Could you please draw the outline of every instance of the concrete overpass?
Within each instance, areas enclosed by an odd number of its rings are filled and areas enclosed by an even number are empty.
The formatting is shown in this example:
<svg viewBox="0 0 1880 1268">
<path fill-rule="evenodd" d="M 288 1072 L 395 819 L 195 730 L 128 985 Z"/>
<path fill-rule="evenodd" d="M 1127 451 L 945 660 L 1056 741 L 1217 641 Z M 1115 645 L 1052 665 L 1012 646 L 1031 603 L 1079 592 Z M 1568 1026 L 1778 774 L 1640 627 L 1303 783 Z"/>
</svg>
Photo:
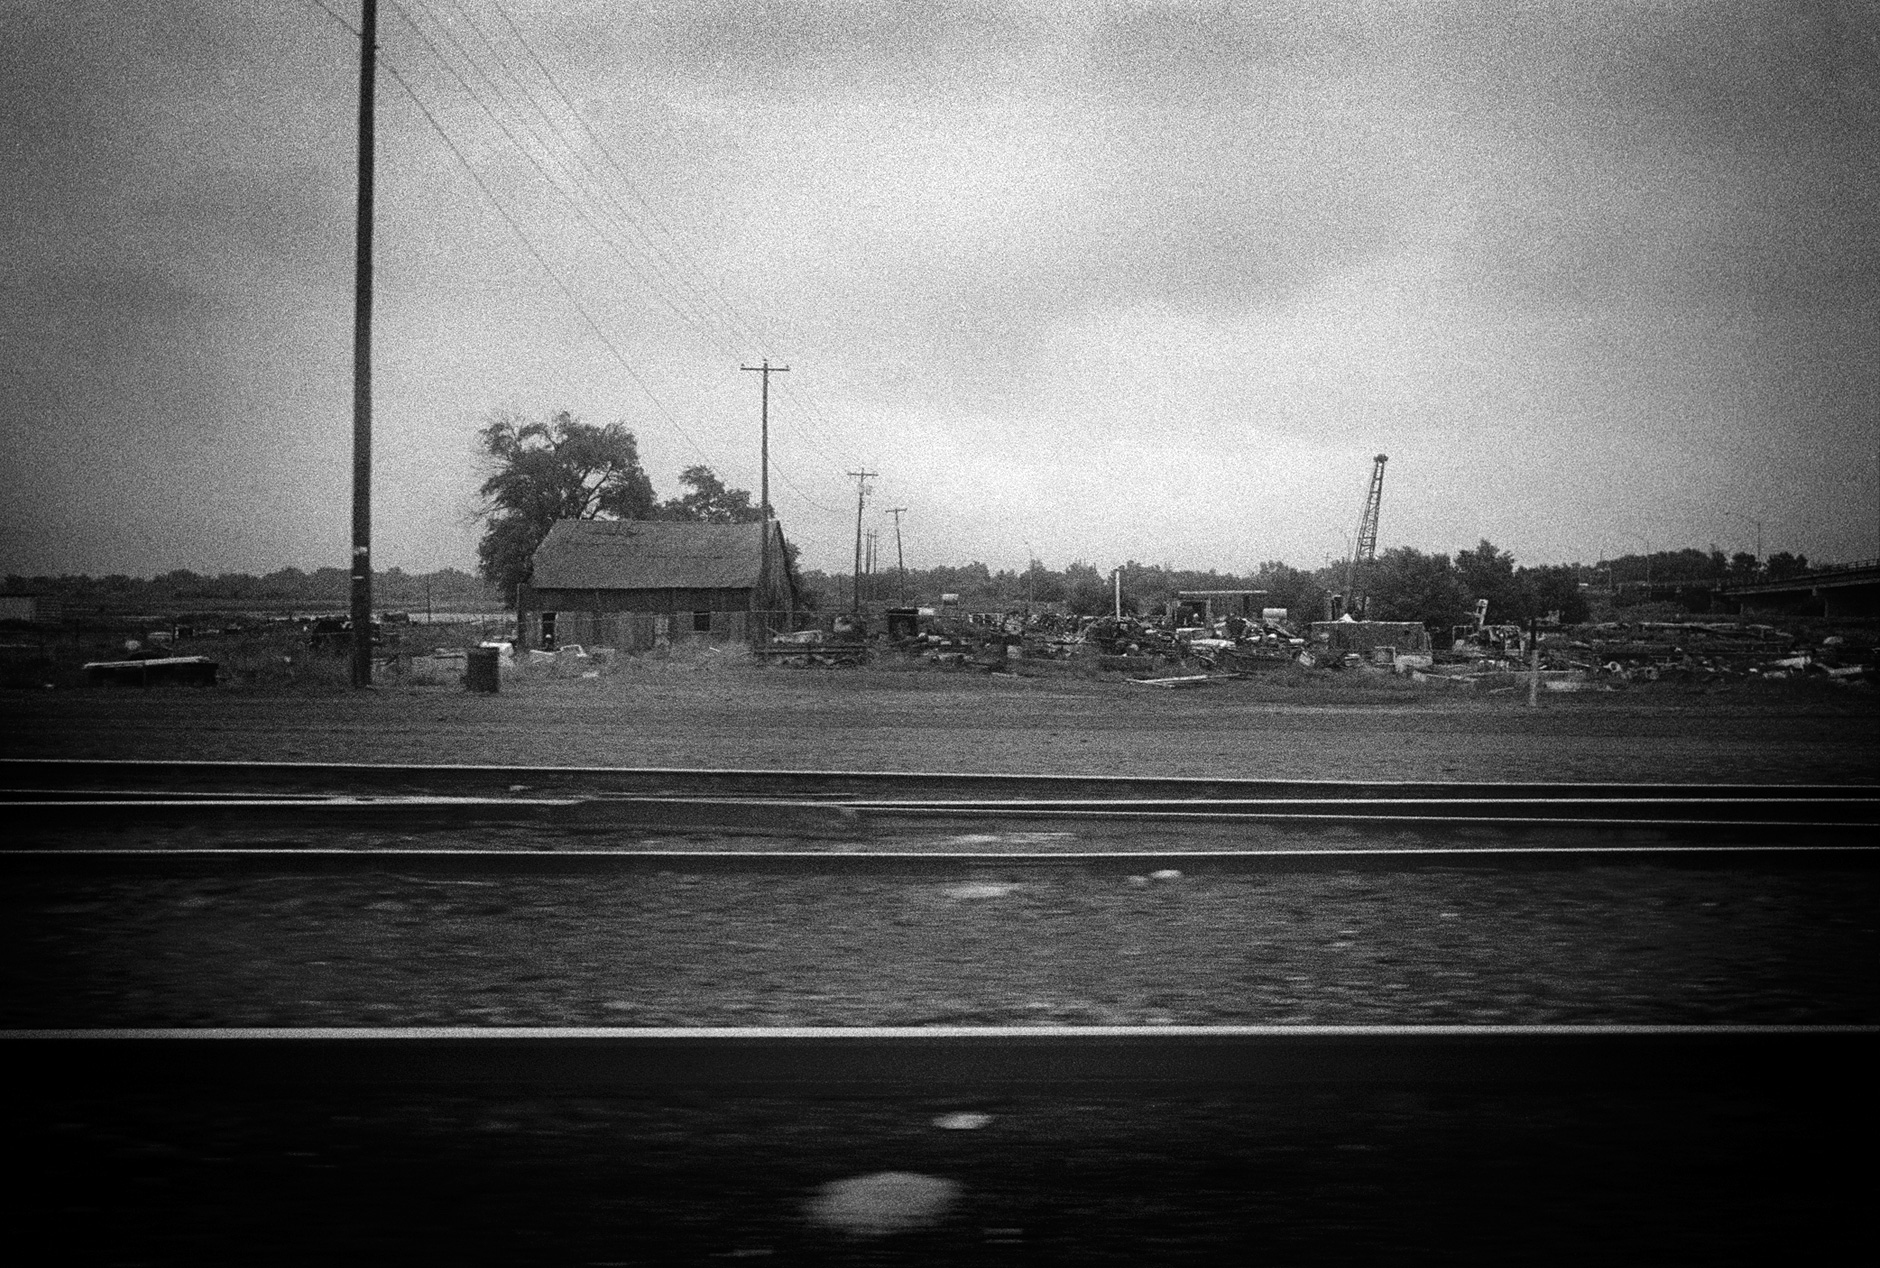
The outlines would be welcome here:
<svg viewBox="0 0 1880 1268">
<path fill-rule="evenodd" d="M 1832 617 L 1880 616 L 1880 560 L 1865 561 L 1810 569 L 1787 578 L 1752 581 L 1718 586 L 1713 592 L 1718 607 L 1730 612 L 1769 611 L 1791 614 L 1817 614 Z"/>
</svg>

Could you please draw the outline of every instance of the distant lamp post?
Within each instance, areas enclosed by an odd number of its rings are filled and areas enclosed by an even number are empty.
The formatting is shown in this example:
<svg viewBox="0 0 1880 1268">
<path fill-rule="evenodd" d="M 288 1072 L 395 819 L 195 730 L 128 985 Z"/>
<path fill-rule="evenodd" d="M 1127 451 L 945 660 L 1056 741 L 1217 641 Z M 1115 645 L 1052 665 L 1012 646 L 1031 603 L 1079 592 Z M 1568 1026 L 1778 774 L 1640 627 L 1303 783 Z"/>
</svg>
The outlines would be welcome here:
<svg viewBox="0 0 1880 1268">
<path fill-rule="evenodd" d="M 1635 533 L 1631 534 L 1641 542 L 1645 550 L 1645 583 L 1647 590 L 1647 596 L 1649 599 L 1652 585 L 1651 577 L 1652 549 L 1648 540 L 1643 535 Z"/>
</svg>

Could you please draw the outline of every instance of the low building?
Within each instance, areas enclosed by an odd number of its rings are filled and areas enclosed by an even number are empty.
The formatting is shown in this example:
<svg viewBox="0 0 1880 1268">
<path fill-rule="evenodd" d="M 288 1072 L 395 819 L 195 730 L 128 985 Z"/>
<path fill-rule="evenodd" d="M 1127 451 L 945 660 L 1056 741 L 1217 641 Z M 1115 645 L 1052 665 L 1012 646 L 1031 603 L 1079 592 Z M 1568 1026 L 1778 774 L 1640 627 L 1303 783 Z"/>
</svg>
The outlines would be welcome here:
<svg viewBox="0 0 1880 1268">
<path fill-rule="evenodd" d="M 1337 654 L 1356 653 L 1368 657 L 1377 648 L 1390 648 L 1399 653 L 1428 653 L 1432 649 L 1427 627 L 1417 622 L 1393 622 L 1341 620 L 1328 622 L 1316 622 L 1311 625 L 1311 639 L 1329 652 Z"/>
<path fill-rule="evenodd" d="M 1268 592 L 1262 590 L 1185 590 L 1176 592 L 1179 607 L 1195 611 L 1203 621 L 1210 624 L 1217 619 L 1233 616 L 1252 621 L 1260 620 L 1263 612 L 1263 601 Z"/>
<path fill-rule="evenodd" d="M 646 521 L 563 520 L 556 523 L 533 557 L 532 581 L 521 588 L 518 613 L 521 645 L 546 651 L 571 644 L 643 651 L 675 640 L 766 641 L 772 633 L 793 629 L 801 603 L 799 587 L 779 525 Z"/>
<path fill-rule="evenodd" d="M 56 597 L 33 594 L 0 594 L 0 620 L 26 622 L 55 622 L 60 620 L 63 614 L 62 601 Z"/>
</svg>

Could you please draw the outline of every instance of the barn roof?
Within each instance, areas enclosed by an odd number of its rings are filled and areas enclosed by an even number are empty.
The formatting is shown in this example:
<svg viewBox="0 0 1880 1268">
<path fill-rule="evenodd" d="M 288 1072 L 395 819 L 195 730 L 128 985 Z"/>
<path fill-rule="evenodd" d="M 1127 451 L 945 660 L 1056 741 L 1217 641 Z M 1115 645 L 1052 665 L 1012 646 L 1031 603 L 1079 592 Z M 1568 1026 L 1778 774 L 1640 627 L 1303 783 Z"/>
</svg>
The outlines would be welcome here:
<svg viewBox="0 0 1880 1268">
<path fill-rule="evenodd" d="M 758 587 L 762 571 L 764 526 L 757 524 L 715 524 L 694 522 L 563 520 L 556 522 L 534 554 L 532 584 L 536 589 L 737 589 Z M 772 549 L 783 566 L 782 533 L 772 520 Z"/>
</svg>

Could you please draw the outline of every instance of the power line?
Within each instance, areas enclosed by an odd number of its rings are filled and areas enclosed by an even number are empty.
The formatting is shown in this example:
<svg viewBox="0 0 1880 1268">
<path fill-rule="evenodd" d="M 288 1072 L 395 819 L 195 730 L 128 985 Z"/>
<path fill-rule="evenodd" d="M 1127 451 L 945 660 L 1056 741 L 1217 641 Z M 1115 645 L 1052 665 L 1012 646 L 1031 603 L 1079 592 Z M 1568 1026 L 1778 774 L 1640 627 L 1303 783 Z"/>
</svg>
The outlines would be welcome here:
<svg viewBox="0 0 1880 1268">
<path fill-rule="evenodd" d="M 435 42 L 415 21 L 402 3 L 398 3 L 400 15 L 425 44 L 439 64 L 454 78 L 465 93 L 496 125 L 510 143 L 551 187 L 593 230 L 614 256 L 663 304 L 682 321 L 710 339 L 715 337 L 700 324 L 700 318 L 675 302 L 632 260 L 625 255 L 621 247 L 575 194 L 569 192 L 517 136 L 510 126 L 444 55 Z M 491 83 L 505 107 L 511 109 L 507 96 L 451 33 L 445 30 L 445 36 L 472 67 Z M 410 0 L 426 12 L 442 30 L 443 24 L 423 0 Z M 722 350 L 732 354 L 735 350 L 727 345 L 721 345 Z M 578 182 L 571 179 L 578 192 L 582 192 Z M 537 134 L 537 143 L 549 149 Z"/>
<path fill-rule="evenodd" d="M 509 143 L 523 155 L 537 172 L 601 239 L 615 257 L 646 286 L 654 296 L 686 324 L 727 352 L 733 350 L 723 342 L 723 333 L 709 328 L 714 320 L 708 305 L 690 312 L 661 290 L 657 281 L 624 254 L 624 244 L 609 235 L 606 228 L 597 221 L 594 213 L 577 198 L 577 194 L 593 198 L 593 193 L 583 183 L 579 175 L 553 155 L 553 147 L 536 128 L 524 119 L 522 110 L 513 103 L 509 93 L 505 92 L 492 75 L 448 28 L 436 12 L 421 0 L 412 0 L 420 6 L 464 60 L 494 91 L 503 108 L 513 111 L 534 140 L 557 167 L 575 192 L 571 193 L 516 134 L 485 97 L 471 84 L 408 12 L 401 11 L 401 16 L 425 45 L 439 65 L 455 79 L 461 89 L 497 126 Z M 508 66 L 480 26 L 465 12 L 465 17 L 518 85 L 522 94 L 542 117 L 550 132 L 563 141 L 563 146 L 573 153 L 575 149 L 512 68 Z M 828 513 L 840 513 L 808 496 L 779 464 L 778 475 L 797 495 L 810 504 Z M 792 428 L 826 459 L 833 463 L 838 461 L 791 419 Z M 674 269 L 677 281 L 683 286 L 687 285 L 685 278 L 678 274 L 677 267 L 662 251 L 661 256 Z M 617 201 L 609 198 L 630 223 L 631 217 Z M 530 49 L 532 58 L 548 78 L 553 79 Z M 585 129 L 587 125 L 575 110 L 576 117 Z M 434 118 L 432 126 L 441 126 Z M 505 17 L 514 30 L 513 21 Z"/>
<path fill-rule="evenodd" d="M 698 455 L 710 461 L 711 457 L 658 398 L 644 379 L 530 238 L 507 208 L 501 202 L 396 66 L 386 63 L 386 70 L 400 85 L 447 147 L 536 261 L 574 307 L 590 330 L 601 342 L 659 413 Z"/>
<path fill-rule="evenodd" d="M 619 158 L 587 121 L 585 116 L 574 103 L 559 80 L 544 62 L 500 1 L 492 0 L 492 5 L 571 116 L 605 159 L 633 199 L 645 210 L 650 221 L 680 251 L 679 237 L 665 222 L 626 172 Z M 728 328 L 732 333 L 757 345 L 761 352 L 774 352 L 774 341 L 765 336 L 760 324 L 741 313 L 706 274 L 699 272 L 699 286 L 719 301 L 729 319 Z M 786 386 L 785 391 L 834 432 L 838 431 L 812 399 Z M 791 418 L 785 417 L 790 426 L 825 459 L 835 463 L 839 461 Z M 649 246 L 669 265 L 678 281 L 685 282 L 684 268 L 649 239 Z M 630 214 L 621 208 L 622 214 L 631 222 Z"/>
<path fill-rule="evenodd" d="M 613 168 L 628 191 L 646 212 L 652 223 L 678 247 L 678 236 L 665 223 L 628 175 L 619 159 L 588 123 L 566 92 L 560 81 L 546 65 L 499 0 L 492 0 L 492 5 L 576 121 Z M 715 294 L 733 319 L 735 328 L 744 327 L 743 334 L 762 351 L 775 351 L 764 347 L 772 341 L 764 337 L 761 330 L 748 325 L 728 298 L 716 290 L 707 274 L 700 273 L 702 285 Z M 673 262 L 675 273 L 680 267 Z"/>
<path fill-rule="evenodd" d="M 670 258 L 637 222 L 632 213 L 610 192 L 602 175 L 550 114 L 535 92 L 461 0 L 455 0 L 457 9 L 564 150 L 592 181 L 592 188 L 583 192 L 612 207 L 619 221 L 637 241 L 636 248 L 654 257 L 668 269 L 667 280 L 685 292 L 698 320 L 721 329 L 699 332 L 722 340 L 720 347 L 729 352 L 735 344 L 751 342 L 732 312 L 730 321 L 713 308 L 712 299 Z M 553 80 L 506 13 L 501 14 L 545 78 Z M 564 160 L 562 166 L 578 189 L 582 180 Z M 563 95 L 570 114 L 586 129 L 585 120 Z M 546 149 L 550 148 L 532 126 L 529 130 Z M 659 266 L 649 257 L 647 266 L 657 272 Z M 485 78 L 495 82 L 486 70 Z"/>
<path fill-rule="evenodd" d="M 356 38 L 363 38 L 361 30 L 350 21 L 330 8 L 321 0 L 305 0 L 311 6 L 320 10 L 345 29 Z"/>
<path fill-rule="evenodd" d="M 657 395 L 579 296 L 531 238 L 515 214 L 507 208 L 400 68 L 382 55 L 381 62 L 504 221 L 585 324 L 637 386 L 656 412 L 702 458 L 711 462 L 711 456 Z M 664 305 L 701 334 L 727 351 L 722 332 L 706 328 L 721 321 L 706 302 L 689 314 L 664 293 L 653 279 L 622 254 L 623 244 L 610 237 L 594 217 L 537 158 L 397 0 L 392 0 L 406 26 L 412 28 L 437 62 L 546 181 L 602 239 L 612 252 Z M 553 156 L 553 147 L 526 119 L 490 73 L 452 33 L 437 13 L 426 4 L 423 9 L 474 72 L 490 85 L 504 108 L 512 111 L 578 194 L 593 197 L 575 172 Z M 463 15 L 553 134 L 570 153 L 579 153 L 472 16 L 464 11 Z M 496 5 L 501 16 L 577 120 L 618 171 L 619 161 L 581 117 L 556 78 L 548 71 L 506 11 Z M 840 510 L 809 495 L 780 463 L 774 468 L 782 483 L 806 505 L 826 514 L 841 514 Z M 360 31 L 321 0 L 306 0 L 324 16 L 358 38 Z M 640 232 L 649 249 L 661 256 L 680 285 L 691 289 L 679 265 Z M 827 460 L 837 461 L 785 413 L 793 429 Z M 657 221 L 657 216 L 622 171 L 620 180 Z M 731 330 L 747 329 L 726 300 L 718 296 L 732 316 Z M 616 199 L 606 196 L 630 225 L 631 217 Z M 660 223 L 660 229 L 672 238 L 672 231 Z"/>
</svg>

